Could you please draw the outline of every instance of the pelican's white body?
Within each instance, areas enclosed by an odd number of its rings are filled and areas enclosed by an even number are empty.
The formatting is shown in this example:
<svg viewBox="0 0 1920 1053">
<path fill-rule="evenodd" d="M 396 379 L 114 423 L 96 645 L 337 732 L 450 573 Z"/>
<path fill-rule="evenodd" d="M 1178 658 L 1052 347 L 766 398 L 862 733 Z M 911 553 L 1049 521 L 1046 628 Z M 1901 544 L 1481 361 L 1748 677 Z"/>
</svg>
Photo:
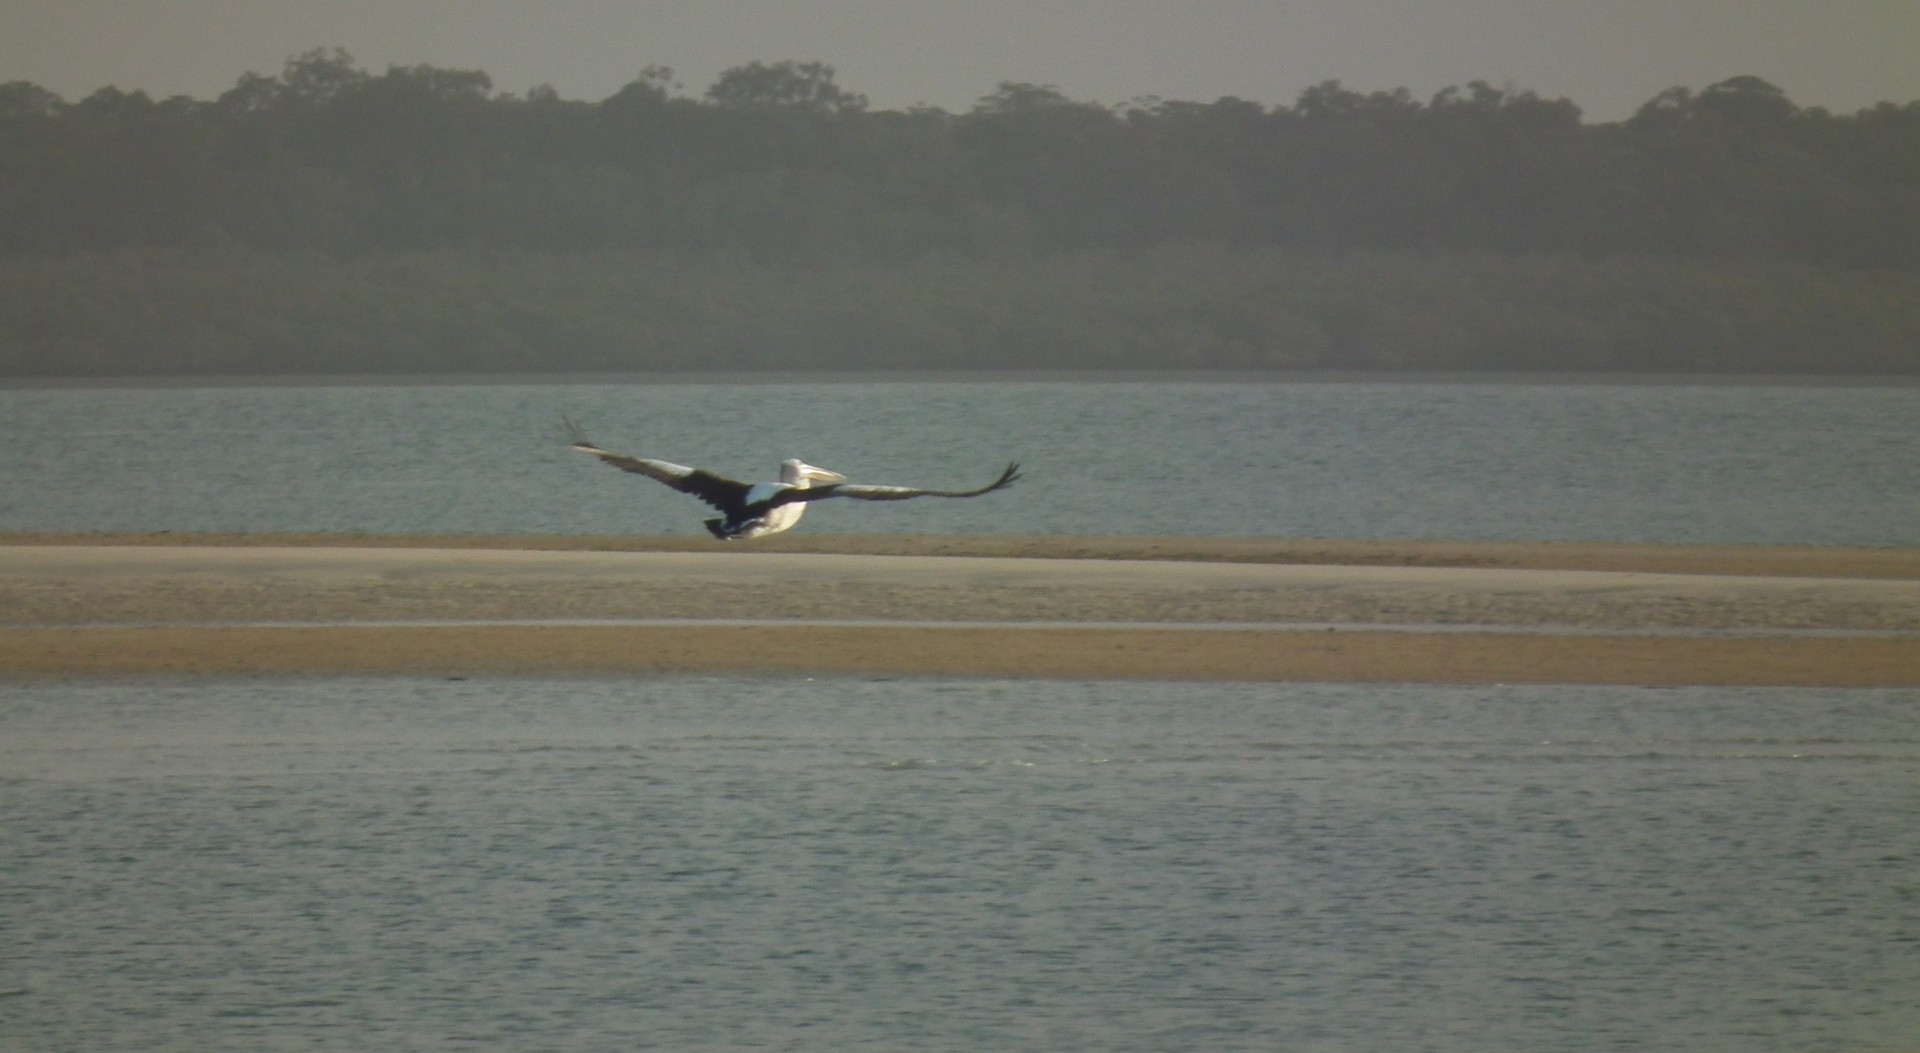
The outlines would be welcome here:
<svg viewBox="0 0 1920 1053">
<path fill-rule="evenodd" d="M 781 483 L 755 483 L 747 493 L 746 504 L 751 506 L 770 499 L 779 492 L 790 489 L 809 489 L 814 481 L 833 483 L 844 482 L 847 478 L 840 473 L 808 464 L 798 459 L 782 461 Z M 807 502 L 795 502 L 774 507 L 732 535 L 736 539 L 748 539 L 789 530 L 798 524 L 808 506 Z"/>
</svg>

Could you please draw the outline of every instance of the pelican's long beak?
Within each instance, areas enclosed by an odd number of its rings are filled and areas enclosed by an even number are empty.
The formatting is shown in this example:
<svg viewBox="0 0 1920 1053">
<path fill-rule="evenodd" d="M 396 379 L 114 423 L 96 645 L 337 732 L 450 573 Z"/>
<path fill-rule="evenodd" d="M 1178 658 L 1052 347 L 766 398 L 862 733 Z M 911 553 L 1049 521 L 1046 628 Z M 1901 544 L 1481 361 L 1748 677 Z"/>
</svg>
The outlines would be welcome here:
<svg viewBox="0 0 1920 1053">
<path fill-rule="evenodd" d="M 847 477 L 840 473 L 808 464 L 803 462 L 799 467 L 804 477 L 809 480 L 830 483 L 847 482 Z"/>
</svg>

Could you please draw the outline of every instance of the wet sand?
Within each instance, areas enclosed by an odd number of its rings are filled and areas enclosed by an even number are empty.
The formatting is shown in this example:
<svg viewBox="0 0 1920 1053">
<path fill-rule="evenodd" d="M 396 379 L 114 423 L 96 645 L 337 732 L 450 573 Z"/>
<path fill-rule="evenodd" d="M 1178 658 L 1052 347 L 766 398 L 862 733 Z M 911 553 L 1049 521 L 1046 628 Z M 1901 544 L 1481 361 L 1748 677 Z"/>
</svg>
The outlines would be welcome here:
<svg viewBox="0 0 1920 1053">
<path fill-rule="evenodd" d="M 1871 685 L 1920 684 L 1920 550 L 1174 538 L 788 537 L 737 546 L 690 538 L 419 538 L 304 536 L 0 536 L 0 676 L 219 675 L 330 673 L 508 674 L 717 672 L 1177 679 Z"/>
</svg>

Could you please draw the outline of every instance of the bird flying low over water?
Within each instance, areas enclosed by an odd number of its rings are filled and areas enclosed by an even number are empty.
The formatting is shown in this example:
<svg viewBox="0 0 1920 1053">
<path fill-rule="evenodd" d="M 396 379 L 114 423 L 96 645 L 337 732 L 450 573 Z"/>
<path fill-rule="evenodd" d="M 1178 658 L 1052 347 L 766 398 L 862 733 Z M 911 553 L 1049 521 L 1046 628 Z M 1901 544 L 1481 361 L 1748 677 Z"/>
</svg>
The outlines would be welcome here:
<svg viewBox="0 0 1920 1053">
<path fill-rule="evenodd" d="M 570 419 L 571 448 L 627 472 L 640 474 L 697 497 L 722 513 L 721 517 L 704 520 L 706 528 L 719 540 L 747 539 L 786 531 L 798 524 L 809 502 L 835 497 L 874 501 L 893 501 L 925 496 L 957 498 L 975 497 L 1005 488 L 1019 478 L 1018 463 L 1010 463 L 996 480 L 979 489 L 959 491 L 848 483 L 844 475 L 791 458 L 782 462 L 780 482 L 743 483 L 702 470 L 665 461 L 610 452 L 590 442 Z"/>
</svg>

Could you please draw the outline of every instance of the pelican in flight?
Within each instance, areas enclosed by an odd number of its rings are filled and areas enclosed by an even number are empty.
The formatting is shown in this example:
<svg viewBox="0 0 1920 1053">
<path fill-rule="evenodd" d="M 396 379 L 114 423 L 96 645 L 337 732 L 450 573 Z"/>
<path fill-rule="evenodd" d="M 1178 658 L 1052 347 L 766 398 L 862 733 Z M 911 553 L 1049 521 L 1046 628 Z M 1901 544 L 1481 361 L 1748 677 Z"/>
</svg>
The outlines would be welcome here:
<svg viewBox="0 0 1920 1053">
<path fill-rule="evenodd" d="M 1018 463 L 1010 463 L 995 481 L 975 490 L 955 491 L 848 483 L 842 474 L 792 459 L 782 461 L 780 481 L 748 484 L 675 463 L 611 452 L 592 443 L 571 420 L 567 422 L 572 438 L 569 448 L 596 458 L 623 471 L 643 475 L 697 497 L 723 514 L 703 522 L 709 532 L 722 541 L 747 539 L 783 532 L 797 525 L 809 502 L 840 497 L 874 501 L 893 501 L 925 496 L 957 498 L 975 497 L 1007 487 L 1019 478 Z"/>
</svg>

